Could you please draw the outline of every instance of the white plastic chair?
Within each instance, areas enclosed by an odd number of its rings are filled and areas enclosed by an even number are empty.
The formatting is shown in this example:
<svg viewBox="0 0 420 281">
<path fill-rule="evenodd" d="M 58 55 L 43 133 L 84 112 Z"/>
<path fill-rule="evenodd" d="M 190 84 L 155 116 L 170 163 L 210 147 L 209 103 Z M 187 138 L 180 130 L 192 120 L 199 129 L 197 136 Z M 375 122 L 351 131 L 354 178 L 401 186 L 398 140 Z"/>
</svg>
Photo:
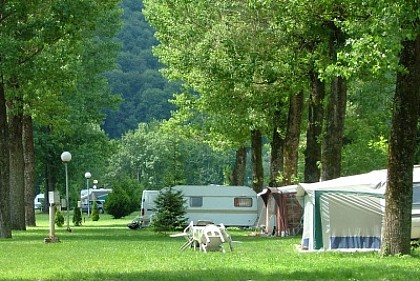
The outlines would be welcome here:
<svg viewBox="0 0 420 281">
<path fill-rule="evenodd" d="M 203 231 L 202 236 L 200 240 L 200 249 L 205 252 L 210 251 L 220 251 L 225 252 L 223 245 L 225 241 L 225 240 L 219 227 L 213 224 L 210 224 L 204 227 Z"/>
<path fill-rule="evenodd" d="M 188 226 L 184 229 L 182 233 L 174 234 L 173 234 L 169 236 L 174 238 L 177 237 L 185 237 L 187 241 L 181 246 L 181 249 L 182 251 L 186 249 L 192 245 L 194 241 L 192 234 L 193 222 L 194 221 L 191 221 Z"/>
</svg>

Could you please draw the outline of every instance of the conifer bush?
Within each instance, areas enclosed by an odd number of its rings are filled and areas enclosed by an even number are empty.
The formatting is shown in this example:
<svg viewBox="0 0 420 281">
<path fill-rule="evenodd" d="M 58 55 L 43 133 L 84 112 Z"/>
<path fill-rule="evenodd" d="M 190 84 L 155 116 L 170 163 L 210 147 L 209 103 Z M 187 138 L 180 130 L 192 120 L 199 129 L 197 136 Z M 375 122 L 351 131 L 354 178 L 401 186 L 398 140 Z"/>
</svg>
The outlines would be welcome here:
<svg viewBox="0 0 420 281">
<path fill-rule="evenodd" d="M 182 228 L 187 224 L 187 220 L 184 216 L 186 213 L 186 209 L 184 205 L 185 201 L 184 201 L 182 192 L 178 190 L 174 190 L 171 188 L 168 188 L 161 190 L 155 200 L 156 208 L 156 212 L 151 223 L 151 224 L 155 231 L 159 232 L 163 232 L 170 231 Z"/>
<path fill-rule="evenodd" d="M 107 213 L 108 213 L 114 217 L 112 218 L 118 219 L 124 217 L 128 215 L 132 212 L 130 205 L 131 204 L 131 200 L 126 191 L 120 187 L 118 186 L 114 186 L 112 191 L 108 196 L 106 201 L 105 202 L 104 207 Z"/>
<path fill-rule="evenodd" d="M 75 207 L 74 210 L 72 221 L 75 226 L 81 226 L 82 224 L 82 216 L 81 211 L 79 207 Z"/>
<path fill-rule="evenodd" d="M 55 217 L 55 223 L 58 227 L 62 227 L 64 224 L 64 217 L 62 213 L 59 209 L 56 208 Z"/>
<path fill-rule="evenodd" d="M 92 206 L 92 210 L 91 217 L 92 221 L 98 221 L 100 217 L 99 214 L 98 206 L 96 201 L 94 201 Z"/>
</svg>

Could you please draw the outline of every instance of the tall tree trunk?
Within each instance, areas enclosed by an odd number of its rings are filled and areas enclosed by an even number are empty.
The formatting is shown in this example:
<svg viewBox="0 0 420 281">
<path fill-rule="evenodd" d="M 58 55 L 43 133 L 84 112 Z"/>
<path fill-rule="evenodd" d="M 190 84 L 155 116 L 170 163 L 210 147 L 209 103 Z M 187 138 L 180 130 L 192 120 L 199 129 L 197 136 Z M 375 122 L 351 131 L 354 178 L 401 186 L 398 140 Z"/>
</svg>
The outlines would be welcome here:
<svg viewBox="0 0 420 281">
<path fill-rule="evenodd" d="M 281 104 L 278 102 L 277 107 L 273 117 L 273 121 L 272 140 L 270 144 L 271 148 L 270 163 L 270 179 L 269 186 L 273 187 L 282 185 L 281 175 L 283 168 L 283 157 L 284 135 L 283 137 L 280 130 L 283 126 L 285 122 L 282 117 L 281 110 Z"/>
<path fill-rule="evenodd" d="M 316 71 L 311 71 L 310 75 L 311 85 L 311 89 L 309 102 L 307 135 L 305 155 L 304 182 L 310 183 L 313 182 L 318 182 L 320 178 L 320 169 L 319 164 L 321 160 L 321 138 L 323 118 L 323 102 L 325 94 L 325 85 L 318 77 Z"/>
<path fill-rule="evenodd" d="M 283 154 L 284 140 L 279 132 L 279 128 L 276 126 L 273 130 L 271 145 L 270 170 L 270 179 L 269 186 L 274 187 L 282 185 L 281 176 L 283 165 Z"/>
<path fill-rule="evenodd" d="M 3 81 L 0 81 L 0 238 L 11 238 L 12 236 L 10 221 L 10 210 L 9 199 L 10 189 L 9 159 L 8 136 L 7 115 L 6 110 L 6 106 L 5 91 Z"/>
<path fill-rule="evenodd" d="M 290 104 L 289 109 L 287 131 L 283 153 L 284 160 L 283 173 L 283 185 L 289 185 L 297 182 L 298 166 L 298 151 L 303 108 L 304 101 L 304 97 L 303 93 L 299 93 L 290 97 Z"/>
<path fill-rule="evenodd" d="M 340 177 L 341 173 L 341 157 L 343 138 L 346 103 L 346 96 L 347 92 L 345 80 L 343 77 L 337 76 L 332 79 L 326 117 L 325 137 L 323 139 L 322 146 L 321 165 L 322 163 L 321 176 L 322 180 L 327 180 Z M 336 61 L 338 49 L 344 44 L 345 40 L 343 32 L 333 22 L 329 22 L 328 25 L 331 33 L 330 42 L 330 56 L 332 61 Z"/>
<path fill-rule="evenodd" d="M 263 174 L 262 151 L 262 138 L 261 131 L 256 129 L 255 129 L 251 131 L 251 144 L 252 158 L 251 156 L 252 161 L 253 181 L 253 187 L 254 191 L 258 193 L 262 191 L 263 189 Z"/>
<path fill-rule="evenodd" d="M 394 100 L 394 107 L 388 157 L 388 172 L 387 187 L 385 196 L 386 204 L 385 208 L 384 229 L 381 250 L 383 255 L 410 254 L 411 216 L 413 189 L 412 183 L 413 179 L 413 166 L 415 161 L 416 137 L 420 103 L 420 80 L 419 76 L 420 70 L 420 33 L 415 40 L 407 41 L 402 43 L 403 48 L 400 55 L 400 65 L 405 66 L 408 72 L 399 72 L 397 75 L 396 88 Z"/>
<path fill-rule="evenodd" d="M 247 151 L 245 146 L 243 146 L 236 151 L 235 165 L 231 177 L 232 185 L 238 186 L 242 186 L 245 185 L 245 181 L 246 163 L 246 159 Z"/>
<path fill-rule="evenodd" d="M 23 118 L 23 135 L 22 142 L 23 140 L 24 160 L 24 175 L 25 197 L 25 217 L 27 226 L 36 226 L 34 205 L 35 191 L 34 181 L 35 171 L 35 153 L 34 149 L 33 128 L 32 120 L 31 116 L 25 115 Z"/>
<path fill-rule="evenodd" d="M 11 113 L 9 119 L 9 131 L 10 173 L 10 188 L 11 226 L 13 230 L 26 230 L 25 213 L 25 207 L 24 176 L 24 169 L 23 146 L 22 141 L 23 119 L 23 108 L 22 101 L 18 101 L 14 104 L 9 103 L 10 111 Z"/>
</svg>

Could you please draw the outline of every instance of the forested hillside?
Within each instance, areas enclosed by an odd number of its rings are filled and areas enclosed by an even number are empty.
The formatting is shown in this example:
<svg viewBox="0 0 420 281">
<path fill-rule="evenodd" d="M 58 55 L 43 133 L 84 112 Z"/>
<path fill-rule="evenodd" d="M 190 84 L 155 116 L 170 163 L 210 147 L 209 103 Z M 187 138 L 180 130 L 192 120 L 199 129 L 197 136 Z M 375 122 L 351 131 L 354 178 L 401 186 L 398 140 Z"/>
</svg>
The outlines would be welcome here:
<svg viewBox="0 0 420 281">
<path fill-rule="evenodd" d="M 152 54 L 152 47 L 158 43 L 153 36 L 153 30 L 142 14 L 142 1 L 138 0 L 123 0 L 122 5 L 124 12 L 122 17 L 123 23 L 123 27 L 117 37 L 121 45 L 121 50 L 117 60 L 117 67 L 106 74 L 113 92 L 121 95 L 122 99 L 121 103 L 118 109 L 114 110 L 110 109 L 106 110 L 107 117 L 103 126 L 104 131 L 112 138 L 119 137 L 129 130 L 136 129 L 139 123 L 146 123 L 152 120 L 157 120 L 168 119 L 170 116 L 170 111 L 175 108 L 168 101 L 177 90 L 180 87 L 174 83 L 168 83 L 166 79 L 159 72 L 160 65 L 157 59 Z"/>
</svg>

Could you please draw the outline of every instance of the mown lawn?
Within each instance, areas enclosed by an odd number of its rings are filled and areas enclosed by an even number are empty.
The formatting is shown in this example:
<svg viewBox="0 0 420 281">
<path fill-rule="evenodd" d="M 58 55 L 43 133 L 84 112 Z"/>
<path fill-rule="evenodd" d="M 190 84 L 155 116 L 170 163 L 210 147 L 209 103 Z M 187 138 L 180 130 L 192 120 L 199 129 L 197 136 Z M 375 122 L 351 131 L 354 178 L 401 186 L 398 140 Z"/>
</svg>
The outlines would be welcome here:
<svg viewBox="0 0 420 281">
<path fill-rule="evenodd" d="M 49 235 L 47 215 L 38 215 L 38 227 L 30 228 L 24 232 L 15 232 L 12 240 L 0 240 L 0 280 L 116 280 L 120 281 L 131 280 L 177 280 L 181 281 L 232 280 L 271 280 L 344 280 L 348 281 L 365 280 L 389 281 L 394 280 L 420 280 L 420 259 L 418 250 L 411 256 L 381 258 L 377 253 L 299 253 L 296 248 L 300 238 L 272 238 L 251 236 L 251 231 L 230 229 L 233 239 L 241 243 L 235 243 L 235 250 L 224 254 L 219 252 L 205 253 L 189 250 L 181 252 L 179 248 L 184 242 L 183 238 L 173 238 L 144 229 L 132 231 L 125 226 L 131 219 L 114 220 L 103 214 L 99 222 L 87 222 L 83 227 L 72 227 L 73 233 L 66 232 L 65 227 L 57 229 L 56 233 L 62 243 L 45 244 L 43 239 Z"/>
</svg>

